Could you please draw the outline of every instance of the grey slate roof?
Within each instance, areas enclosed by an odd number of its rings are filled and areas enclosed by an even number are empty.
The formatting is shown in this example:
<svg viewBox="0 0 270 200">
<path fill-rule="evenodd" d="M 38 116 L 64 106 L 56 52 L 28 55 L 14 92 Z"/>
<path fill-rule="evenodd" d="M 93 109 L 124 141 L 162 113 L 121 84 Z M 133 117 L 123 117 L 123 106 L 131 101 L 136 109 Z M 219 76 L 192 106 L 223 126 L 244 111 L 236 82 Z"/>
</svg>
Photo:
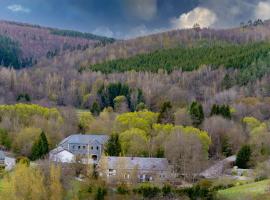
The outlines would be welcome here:
<svg viewBox="0 0 270 200">
<path fill-rule="evenodd" d="M 5 155 L 3 151 L 0 151 L 0 160 L 4 160 L 5 159 Z"/>
<path fill-rule="evenodd" d="M 89 144 L 91 142 L 96 140 L 97 141 L 102 144 L 106 143 L 109 138 L 109 136 L 105 135 L 96 135 L 84 134 L 86 135 L 80 134 L 73 134 L 75 135 L 70 135 L 70 136 L 61 141 L 59 145 L 60 145 L 68 141 L 68 143 L 72 143 L 85 144 Z"/>
<path fill-rule="evenodd" d="M 124 163 L 124 166 L 121 166 L 127 170 L 131 170 L 135 168 L 137 165 L 138 169 L 138 170 L 155 171 L 165 171 L 169 170 L 169 166 L 168 161 L 166 158 L 155 158 L 135 157 L 105 157 L 102 159 L 107 159 L 108 167 L 110 169 L 117 169 L 117 168 L 119 165 L 119 163 Z"/>
<path fill-rule="evenodd" d="M 66 151 L 68 150 L 66 150 L 61 146 L 59 146 L 49 152 L 52 154 L 56 154 L 65 150 Z"/>
</svg>

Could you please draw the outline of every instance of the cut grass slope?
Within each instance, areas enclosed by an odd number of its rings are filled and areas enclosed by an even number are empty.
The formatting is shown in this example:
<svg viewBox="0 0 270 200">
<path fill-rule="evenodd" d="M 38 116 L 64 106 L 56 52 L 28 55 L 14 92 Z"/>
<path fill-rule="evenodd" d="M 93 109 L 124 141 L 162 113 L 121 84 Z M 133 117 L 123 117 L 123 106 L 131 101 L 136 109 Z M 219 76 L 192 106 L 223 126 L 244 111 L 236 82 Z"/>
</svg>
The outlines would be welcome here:
<svg viewBox="0 0 270 200">
<path fill-rule="evenodd" d="M 250 198 L 255 197 L 259 195 L 262 195 L 266 193 L 268 188 L 270 188 L 270 180 L 266 180 L 258 182 L 243 185 L 237 186 L 227 189 L 218 191 L 218 199 L 240 199 L 244 199 L 248 197 Z"/>
</svg>

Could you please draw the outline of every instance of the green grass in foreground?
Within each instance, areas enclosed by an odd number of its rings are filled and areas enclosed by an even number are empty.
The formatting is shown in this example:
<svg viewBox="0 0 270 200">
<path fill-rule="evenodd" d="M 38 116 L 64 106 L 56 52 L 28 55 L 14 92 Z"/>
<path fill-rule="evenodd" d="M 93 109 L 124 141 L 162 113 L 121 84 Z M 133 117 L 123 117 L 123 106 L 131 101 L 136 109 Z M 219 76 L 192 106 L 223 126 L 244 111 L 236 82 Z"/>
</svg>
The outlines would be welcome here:
<svg viewBox="0 0 270 200">
<path fill-rule="evenodd" d="M 270 180 L 265 180 L 263 181 L 258 182 L 242 185 L 233 187 L 228 189 L 222 190 L 219 191 L 218 194 L 219 199 L 228 199 L 232 200 L 239 199 L 245 199 L 245 197 L 255 197 L 258 195 L 266 194 L 267 188 L 270 188 Z"/>
<path fill-rule="evenodd" d="M 0 177 L 0 192 L 2 188 L 2 179 Z"/>
</svg>

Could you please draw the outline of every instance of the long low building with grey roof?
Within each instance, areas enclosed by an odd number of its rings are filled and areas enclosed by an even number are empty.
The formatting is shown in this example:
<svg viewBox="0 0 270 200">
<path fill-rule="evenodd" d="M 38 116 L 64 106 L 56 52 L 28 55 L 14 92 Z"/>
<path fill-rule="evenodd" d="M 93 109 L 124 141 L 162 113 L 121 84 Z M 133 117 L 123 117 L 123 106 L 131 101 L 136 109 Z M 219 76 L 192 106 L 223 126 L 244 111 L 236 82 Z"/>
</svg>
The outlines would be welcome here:
<svg viewBox="0 0 270 200">
<path fill-rule="evenodd" d="M 107 157 L 103 156 L 98 165 L 99 172 L 100 176 L 105 177 L 109 181 L 126 180 L 127 182 L 131 181 L 142 182 L 153 182 L 151 181 L 160 182 L 164 182 L 170 180 L 171 173 L 169 164 L 167 159 L 165 158 L 128 157 Z"/>
</svg>

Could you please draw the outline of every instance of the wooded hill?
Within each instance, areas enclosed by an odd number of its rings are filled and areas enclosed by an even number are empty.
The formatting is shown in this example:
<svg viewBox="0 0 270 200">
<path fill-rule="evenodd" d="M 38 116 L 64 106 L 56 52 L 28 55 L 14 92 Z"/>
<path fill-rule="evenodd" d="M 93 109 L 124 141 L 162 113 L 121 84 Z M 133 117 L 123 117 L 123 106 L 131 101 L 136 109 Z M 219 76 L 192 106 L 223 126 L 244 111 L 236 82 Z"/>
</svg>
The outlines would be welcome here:
<svg viewBox="0 0 270 200">
<path fill-rule="evenodd" d="M 99 70 L 103 72 L 120 71 L 124 71 L 129 70 L 134 67 L 136 71 L 136 66 L 128 66 L 123 70 L 118 59 L 123 59 L 132 58 L 131 60 L 126 62 L 132 62 L 139 57 L 131 58 L 138 55 L 141 59 L 148 55 L 141 55 L 151 53 L 151 56 L 155 56 L 155 60 L 160 54 L 169 54 L 172 52 L 177 51 L 172 55 L 179 57 L 178 53 L 184 53 L 186 55 L 190 55 L 191 51 L 197 54 L 200 51 L 205 52 L 205 56 L 210 56 L 206 53 L 210 53 L 217 48 L 224 48 L 224 51 L 235 48 L 234 47 L 229 45 L 231 44 L 236 45 L 238 50 L 249 47 L 240 46 L 255 42 L 268 41 L 270 38 L 270 25 L 269 20 L 261 23 L 254 23 L 235 28 L 227 29 L 220 29 L 220 30 L 204 28 L 198 28 L 179 30 L 175 30 L 137 38 L 123 41 L 117 41 L 113 44 L 109 44 L 105 46 L 87 50 L 82 52 L 78 51 L 69 52 L 60 56 L 56 57 L 53 63 L 47 60 L 44 60 L 37 65 L 41 67 L 48 66 L 54 67 L 53 68 L 62 66 L 74 68 L 82 70 L 88 69 Z M 169 67 L 164 65 L 164 62 L 159 63 L 159 59 L 154 63 L 136 63 L 142 66 L 139 70 L 143 69 L 145 65 L 160 63 L 159 66 L 152 67 L 151 71 L 156 71 L 162 65 L 161 69 L 165 69 L 177 67 L 177 65 Z M 120 64 L 117 69 L 110 69 L 114 63 L 106 63 L 112 60 L 118 60 L 116 64 Z M 189 63 L 193 65 L 195 69 L 199 63 Z M 106 62 L 104 66 L 97 66 L 94 64 L 100 64 Z M 202 64 L 213 64 L 208 62 Z M 162 51 L 167 49 L 171 49 L 168 51 Z M 219 51 L 218 55 L 221 55 L 221 51 Z M 218 44 L 218 47 L 212 44 Z M 221 63 L 212 63 L 216 65 Z M 161 52 L 155 52 L 161 50 Z M 186 64 L 183 61 L 182 64 Z"/>
<path fill-rule="evenodd" d="M 42 27 L 37 25 L 33 25 L 22 23 L 4 21 L 0 21 L 0 31 L 1 41 L 5 40 L 6 42 L 0 46 L 1 55 L 0 56 L 3 66 L 12 66 L 15 68 L 21 68 L 30 66 L 36 63 L 40 58 L 45 57 L 48 59 L 67 51 L 75 51 L 73 50 L 81 51 L 87 49 L 114 42 L 114 39 L 110 38 L 102 37 L 98 36 L 88 33 L 83 33 L 75 31 L 63 30 L 51 28 Z M 17 53 L 12 53 L 15 55 L 10 55 L 9 49 L 13 49 Z M 18 58 L 9 58 L 13 56 Z"/>
</svg>

